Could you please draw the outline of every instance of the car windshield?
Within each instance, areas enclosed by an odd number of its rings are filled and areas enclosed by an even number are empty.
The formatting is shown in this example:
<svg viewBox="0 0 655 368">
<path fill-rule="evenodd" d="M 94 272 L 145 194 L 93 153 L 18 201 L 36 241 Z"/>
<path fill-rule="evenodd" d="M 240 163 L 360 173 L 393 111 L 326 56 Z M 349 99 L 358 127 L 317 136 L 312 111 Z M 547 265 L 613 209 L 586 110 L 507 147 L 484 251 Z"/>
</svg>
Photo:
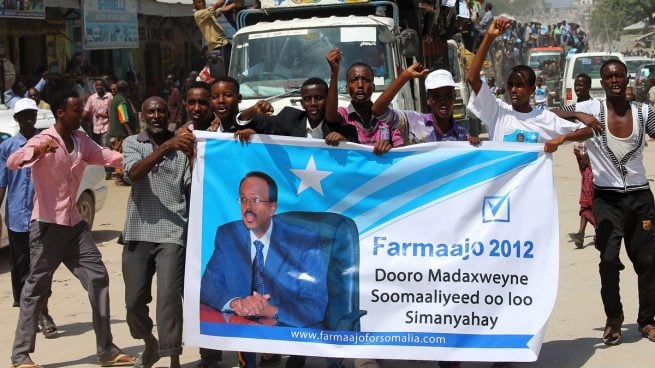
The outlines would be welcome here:
<svg viewBox="0 0 655 368">
<path fill-rule="evenodd" d="M 593 79 L 600 79 L 600 68 L 604 61 L 611 59 L 618 59 L 617 57 L 608 55 L 603 55 L 601 56 L 592 56 L 580 57 L 575 60 L 573 71 L 573 75 L 575 76 L 581 73 L 584 73 L 588 75 Z"/>
<path fill-rule="evenodd" d="M 333 48 L 339 48 L 342 52 L 341 70 L 339 76 L 339 93 L 346 93 L 345 74 L 348 66 L 356 62 L 364 62 L 371 66 L 374 72 L 374 81 L 377 91 L 383 91 L 392 80 L 393 60 L 390 46 L 379 41 L 377 36 L 386 28 L 371 26 L 349 27 L 336 26 L 330 27 L 303 29 L 295 29 L 242 34 L 235 37 L 229 74 L 238 80 L 241 85 L 240 92 L 244 98 L 266 98 L 292 92 L 298 89 L 307 78 L 318 77 L 328 81 L 331 72 L 324 56 Z"/>
<path fill-rule="evenodd" d="M 633 75 L 637 73 L 639 67 L 650 60 L 646 59 L 641 59 L 639 60 L 626 60 L 625 63 L 628 68 L 628 72 Z"/>
<path fill-rule="evenodd" d="M 639 74 L 637 77 L 638 80 L 643 81 L 649 78 L 650 77 L 655 77 L 655 64 L 650 64 L 646 65 L 643 65 Z"/>
<path fill-rule="evenodd" d="M 559 62 L 561 54 L 556 52 L 549 52 L 545 53 L 536 53 L 530 54 L 529 59 L 529 66 L 533 68 L 542 69 L 547 64 L 554 62 Z"/>
</svg>

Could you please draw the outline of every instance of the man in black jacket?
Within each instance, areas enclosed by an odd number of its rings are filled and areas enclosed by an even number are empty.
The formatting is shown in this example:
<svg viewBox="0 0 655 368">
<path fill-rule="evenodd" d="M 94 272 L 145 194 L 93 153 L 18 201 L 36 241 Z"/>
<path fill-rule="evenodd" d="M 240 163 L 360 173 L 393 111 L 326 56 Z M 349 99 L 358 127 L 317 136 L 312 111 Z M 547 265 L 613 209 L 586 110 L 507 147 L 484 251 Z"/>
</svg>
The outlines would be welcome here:
<svg viewBox="0 0 655 368">
<path fill-rule="evenodd" d="M 327 124 L 324 120 L 325 112 L 325 104 L 327 93 L 327 85 L 325 81 L 319 78 L 309 78 L 301 85 L 301 103 L 303 110 L 290 107 L 283 108 L 278 115 L 271 116 L 272 106 L 266 101 L 260 100 L 252 107 L 242 112 L 237 119 L 236 123 L 250 129 L 243 130 L 236 134 L 247 136 L 254 133 L 313 138 L 318 139 L 325 139 L 326 143 L 335 147 L 341 141 L 358 142 L 356 129 L 352 126 Z"/>
</svg>

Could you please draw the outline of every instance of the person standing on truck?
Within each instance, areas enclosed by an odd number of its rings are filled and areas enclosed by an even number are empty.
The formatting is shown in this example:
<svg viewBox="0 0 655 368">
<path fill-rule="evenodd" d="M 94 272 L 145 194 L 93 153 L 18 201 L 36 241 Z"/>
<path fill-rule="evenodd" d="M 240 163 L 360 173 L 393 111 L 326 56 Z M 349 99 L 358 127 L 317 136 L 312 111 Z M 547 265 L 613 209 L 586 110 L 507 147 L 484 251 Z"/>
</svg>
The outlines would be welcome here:
<svg viewBox="0 0 655 368">
<path fill-rule="evenodd" d="M 375 153 L 380 154 L 387 152 L 392 148 L 404 145 L 404 138 L 399 130 L 390 126 L 385 122 L 375 117 L 372 111 L 373 104 L 371 99 L 375 86 L 373 82 L 374 73 L 370 66 L 364 63 L 356 62 L 349 67 L 346 74 L 346 81 L 351 101 L 348 107 L 338 107 L 338 83 L 340 64 L 342 55 L 340 50 L 336 48 L 328 52 L 326 58 L 331 68 L 331 76 L 326 103 L 325 120 L 330 124 L 351 125 L 356 128 L 359 143 L 372 146 Z"/>
<path fill-rule="evenodd" d="M 228 5 L 226 0 L 218 0 L 210 7 L 206 7 L 206 0 L 193 0 L 194 12 L 194 19 L 203 36 L 208 48 L 208 56 L 209 64 L 215 67 L 210 67 L 212 76 L 215 78 L 219 76 L 226 75 L 229 66 L 231 50 L 231 46 L 224 31 L 217 22 L 217 18 L 223 13 L 231 11 L 236 5 L 232 0 Z"/>
</svg>

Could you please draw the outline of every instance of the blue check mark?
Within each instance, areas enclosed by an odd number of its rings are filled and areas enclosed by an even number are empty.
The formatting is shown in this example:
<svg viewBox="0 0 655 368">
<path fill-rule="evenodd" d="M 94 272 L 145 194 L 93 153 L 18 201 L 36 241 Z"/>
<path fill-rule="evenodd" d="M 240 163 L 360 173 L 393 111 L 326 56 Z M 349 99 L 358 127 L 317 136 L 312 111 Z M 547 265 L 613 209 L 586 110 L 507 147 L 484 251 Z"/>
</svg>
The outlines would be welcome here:
<svg viewBox="0 0 655 368">
<path fill-rule="evenodd" d="M 488 205 L 491 212 L 493 216 L 495 216 L 504 203 L 508 197 L 509 193 L 504 196 L 499 198 L 497 202 L 494 204 L 490 201 L 492 200 L 487 200 Z"/>
</svg>

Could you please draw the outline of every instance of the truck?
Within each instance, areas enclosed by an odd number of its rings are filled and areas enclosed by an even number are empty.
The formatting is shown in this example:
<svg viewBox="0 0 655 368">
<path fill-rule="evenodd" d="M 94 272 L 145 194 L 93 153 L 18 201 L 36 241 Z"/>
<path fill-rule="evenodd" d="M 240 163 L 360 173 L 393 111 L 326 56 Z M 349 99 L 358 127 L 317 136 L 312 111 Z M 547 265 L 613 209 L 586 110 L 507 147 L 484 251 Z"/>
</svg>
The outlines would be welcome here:
<svg viewBox="0 0 655 368">
<path fill-rule="evenodd" d="M 392 1 L 346 0 L 261 0 L 261 9 L 248 9 L 238 13 L 237 30 L 232 40 L 233 46 L 228 74 L 240 82 L 242 98 L 241 108 L 247 108 L 260 99 L 268 100 L 278 113 L 285 105 L 300 108 L 300 86 L 307 78 L 318 77 L 328 81 L 331 72 L 324 56 L 334 47 L 342 50 L 342 66 L 339 77 L 339 105 L 348 106 L 350 99 L 346 89 L 345 76 L 347 67 L 355 62 L 364 62 L 370 65 L 374 72 L 375 91 L 372 100 L 376 99 L 407 65 L 418 52 L 418 38 L 416 32 L 409 29 L 401 32 L 399 26 L 399 7 Z M 407 109 L 418 109 L 420 105 L 420 88 L 416 82 L 404 86 L 392 103 L 392 108 Z"/>
<path fill-rule="evenodd" d="M 418 45 L 416 33 L 412 35 L 400 34 L 398 5 L 391 1 L 315 0 L 262 0 L 260 9 L 250 9 L 239 12 L 237 22 L 237 30 L 232 40 L 232 53 L 228 74 L 241 83 L 242 108 L 247 108 L 260 99 L 267 99 L 277 112 L 286 106 L 300 107 L 300 86 L 307 78 L 318 77 L 328 81 L 331 72 L 324 56 L 333 48 L 340 48 L 343 56 L 339 78 L 339 104 L 346 107 L 350 100 L 346 89 L 345 76 L 347 67 L 354 62 L 365 62 L 373 68 L 375 88 L 374 101 L 407 65 L 406 57 L 414 57 L 410 44 Z M 398 94 L 392 104 L 394 108 L 415 109 L 417 93 L 406 85 Z"/>
<path fill-rule="evenodd" d="M 564 53 L 564 49 L 560 47 L 540 47 L 538 48 L 533 48 L 528 51 L 528 65 L 534 70 L 536 75 L 542 78 L 544 83 L 548 87 L 549 94 L 547 98 L 547 106 L 554 106 L 559 105 L 561 84 L 561 70 L 563 69 L 565 60 Z"/>
</svg>

